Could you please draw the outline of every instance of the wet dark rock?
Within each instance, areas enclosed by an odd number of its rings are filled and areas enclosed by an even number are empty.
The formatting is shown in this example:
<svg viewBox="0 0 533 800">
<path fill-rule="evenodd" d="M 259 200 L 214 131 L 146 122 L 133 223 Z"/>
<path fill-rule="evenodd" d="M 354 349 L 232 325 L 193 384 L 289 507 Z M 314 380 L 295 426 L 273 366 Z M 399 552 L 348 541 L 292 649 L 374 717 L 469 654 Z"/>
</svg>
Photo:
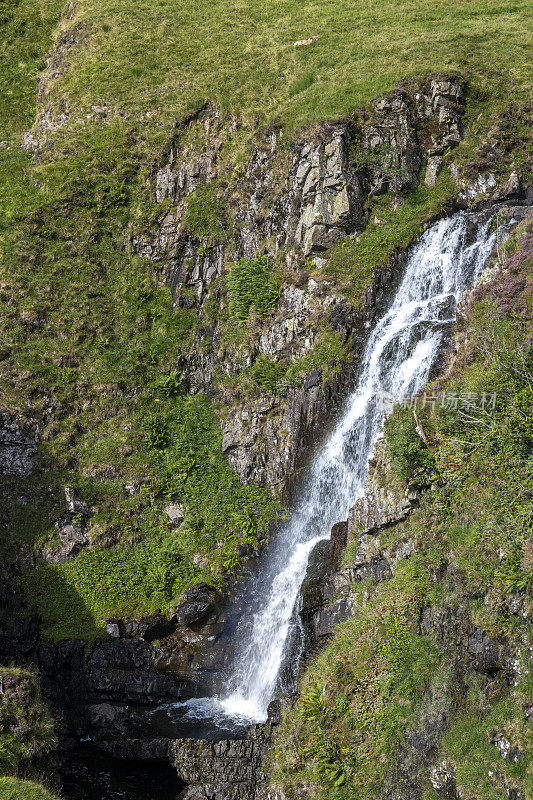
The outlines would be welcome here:
<svg viewBox="0 0 533 800">
<path fill-rule="evenodd" d="M 90 726 L 95 729 L 112 730 L 117 733 L 125 733 L 128 728 L 129 710 L 127 706 L 120 706 L 110 703 L 99 703 L 91 705 L 84 706 L 83 713 Z"/>
<path fill-rule="evenodd" d="M 320 385 L 322 378 L 322 371 L 319 369 L 317 369 L 307 375 L 304 381 L 303 388 L 307 390 Z"/>
<path fill-rule="evenodd" d="M 7 476 L 26 476 L 31 471 L 39 440 L 38 433 L 32 425 L 25 420 L 18 418 L 0 409 L 0 472 Z"/>
<path fill-rule="evenodd" d="M 281 699 L 277 698 L 269 703 L 267 711 L 267 718 L 268 724 L 272 725 L 276 725 L 281 723 L 282 719 L 282 715 L 283 705 Z"/>
<path fill-rule="evenodd" d="M 162 639 L 168 636 L 174 632 L 175 626 L 173 622 L 159 612 L 140 619 L 126 622 L 124 626 L 127 635 L 140 638 L 150 643 L 157 639 Z"/>
<path fill-rule="evenodd" d="M 328 563 L 330 555 L 330 543 L 326 540 L 317 543 L 310 554 L 305 578 L 300 589 L 300 613 L 302 618 L 307 617 L 315 611 L 321 604 L 323 599 L 322 590 L 322 584 L 328 569 Z"/>
<path fill-rule="evenodd" d="M 166 761 L 171 758 L 171 740 L 163 737 L 145 738 L 133 738 L 123 736 L 119 738 L 110 740 L 103 739 L 98 743 L 102 750 L 115 758 L 131 760 Z"/>
<path fill-rule="evenodd" d="M 343 553 L 348 541 L 348 522 L 339 522 L 332 526 L 330 537 L 329 566 L 330 569 L 337 569 L 340 567 Z"/>
<path fill-rule="evenodd" d="M 170 745 L 170 759 L 178 775 L 189 786 L 185 795 L 186 800 L 263 800 L 266 796 L 266 781 L 267 777 L 263 771 L 263 761 L 271 742 L 271 729 L 269 725 L 253 725 L 248 728 L 245 739 L 231 739 L 213 742 L 199 740 L 181 739 L 173 740 Z"/>
<path fill-rule="evenodd" d="M 449 605 L 444 605 L 440 608 L 428 608 L 423 612 L 421 627 L 426 634 L 434 636 L 440 644 L 451 652 L 458 652 L 472 670 L 486 674 L 491 677 L 498 676 L 503 683 L 512 682 L 513 670 L 510 657 L 511 653 L 508 642 L 491 637 L 486 631 L 472 623 L 466 603 L 461 603 L 455 608 Z"/>
<path fill-rule="evenodd" d="M 193 626 L 200 624 L 213 614 L 221 600 L 220 596 L 216 588 L 204 583 L 200 583 L 188 589 L 184 594 L 182 602 L 173 615 L 172 620 L 182 625 Z"/>
</svg>

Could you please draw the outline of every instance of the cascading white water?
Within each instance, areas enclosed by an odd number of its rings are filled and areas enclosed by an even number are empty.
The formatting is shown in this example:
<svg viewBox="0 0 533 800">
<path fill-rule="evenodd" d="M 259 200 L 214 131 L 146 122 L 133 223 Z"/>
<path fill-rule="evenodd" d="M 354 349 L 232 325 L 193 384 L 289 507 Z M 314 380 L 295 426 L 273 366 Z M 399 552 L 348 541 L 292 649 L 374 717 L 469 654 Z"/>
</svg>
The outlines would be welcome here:
<svg viewBox="0 0 533 800">
<path fill-rule="evenodd" d="M 467 246 L 468 215 L 460 213 L 453 217 L 439 221 L 426 231 L 410 254 L 403 278 L 391 305 L 369 336 L 362 359 L 358 381 L 334 429 L 309 468 L 299 499 L 288 521 L 280 529 L 259 574 L 254 577 L 248 587 L 250 610 L 237 629 L 237 648 L 230 675 L 218 698 L 190 701 L 190 715 L 227 717 L 253 722 L 266 720 L 268 705 L 275 691 L 300 587 L 305 576 L 309 554 L 319 541 L 328 537 L 332 524 L 346 518 L 350 507 L 363 492 L 369 458 L 384 421 L 385 413 L 375 398 L 384 391 L 398 399 L 414 394 L 425 384 L 442 342 L 446 326 L 455 320 L 457 300 L 481 273 L 494 244 L 495 234 L 490 232 L 488 223 L 478 226 L 473 243 Z"/>
</svg>

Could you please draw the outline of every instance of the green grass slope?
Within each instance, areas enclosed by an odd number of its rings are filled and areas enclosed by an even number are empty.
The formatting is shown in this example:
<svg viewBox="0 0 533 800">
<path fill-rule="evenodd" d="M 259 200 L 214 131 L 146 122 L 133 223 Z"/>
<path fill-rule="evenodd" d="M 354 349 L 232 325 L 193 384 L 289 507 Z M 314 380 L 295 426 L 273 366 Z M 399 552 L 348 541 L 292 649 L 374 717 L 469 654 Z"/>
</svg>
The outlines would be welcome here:
<svg viewBox="0 0 533 800">
<path fill-rule="evenodd" d="M 21 780 L 17 778 L 5 777 L 0 777 L 0 800 L 56 800 L 56 797 L 40 785 L 34 782 Z"/>
<path fill-rule="evenodd" d="M 377 93 L 392 88 L 401 78 L 437 71 L 467 69 L 485 73 L 496 70 L 522 82 L 529 78 L 524 51 L 530 31 L 527 0 L 501 0 L 492 4 L 482 0 L 432 0 L 423 4 L 410 0 L 353 0 L 349 3 L 279 0 L 266 4 L 253 0 L 226 1 L 146 0 L 140 4 L 128 0 L 82 0 L 77 4 L 74 19 L 87 24 L 87 41 L 71 59 L 72 67 L 58 84 L 56 95 L 81 105 L 107 102 L 137 116 L 152 110 L 156 118 L 170 123 L 209 98 L 224 108 L 248 117 L 258 113 L 265 121 L 278 114 L 292 126 L 355 110 Z M 313 44 L 294 47 L 294 43 L 318 35 Z"/>
</svg>

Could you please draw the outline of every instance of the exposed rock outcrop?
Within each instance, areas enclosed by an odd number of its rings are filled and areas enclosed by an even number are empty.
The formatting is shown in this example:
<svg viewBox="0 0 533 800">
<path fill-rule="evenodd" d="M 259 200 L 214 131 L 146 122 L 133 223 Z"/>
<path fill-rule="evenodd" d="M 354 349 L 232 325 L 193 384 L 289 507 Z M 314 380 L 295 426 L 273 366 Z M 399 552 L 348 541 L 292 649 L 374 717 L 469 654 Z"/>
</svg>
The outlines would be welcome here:
<svg viewBox="0 0 533 800">
<path fill-rule="evenodd" d="M 38 432 L 27 421 L 16 418 L 5 411 L 0 410 L 0 474 L 6 476 L 16 476 L 23 477 L 28 475 L 32 468 L 39 441 Z"/>
<path fill-rule="evenodd" d="M 127 734 L 131 737 L 142 735 L 148 744 L 157 735 L 155 729 L 142 732 L 144 727 L 148 728 L 149 710 L 158 704 L 201 696 L 210 692 L 214 671 L 222 668 L 231 644 L 230 631 L 226 631 L 221 613 L 222 599 L 217 590 L 206 584 L 199 584 L 186 591 L 182 602 L 170 617 L 157 613 L 147 617 L 127 622 L 117 619 L 109 620 L 106 631 L 110 639 L 98 639 L 91 643 L 78 640 L 66 640 L 56 644 L 42 642 L 39 632 L 39 620 L 34 617 L 4 620 L 0 632 L 0 655 L 5 659 L 16 659 L 17 663 L 37 665 L 40 672 L 43 691 L 61 722 L 61 734 L 66 737 L 90 735 L 93 742 L 107 745 Z M 138 707 L 137 718 L 127 708 L 131 705 Z"/>
<path fill-rule="evenodd" d="M 364 494 L 351 509 L 347 521 L 334 524 L 328 546 L 318 544 L 316 550 L 322 552 L 318 569 L 313 556 L 301 593 L 301 615 L 307 635 L 308 647 L 313 649 L 332 633 L 335 625 L 347 619 L 354 611 L 356 604 L 353 588 L 356 583 L 370 579 L 378 584 L 391 577 L 395 563 L 409 557 L 415 550 L 414 544 L 410 539 L 391 552 L 381 544 L 379 533 L 389 526 L 404 519 L 417 504 L 421 491 L 414 486 L 407 487 L 396 479 L 382 438 L 376 445 L 373 458 L 370 463 Z M 342 565 L 343 551 L 350 544 L 350 557 L 346 559 L 346 566 Z"/>
<path fill-rule="evenodd" d="M 270 727 L 266 725 L 254 725 L 249 727 L 245 739 L 225 740 L 214 742 L 191 740 L 173 740 L 170 746 L 170 758 L 179 776 L 190 786 L 185 794 L 184 800 L 249 800 L 261 800 L 265 795 L 265 776 L 262 765 L 270 744 Z"/>
<path fill-rule="evenodd" d="M 224 448 L 240 479 L 268 486 L 272 493 L 282 492 L 302 461 L 307 444 L 322 426 L 352 378 L 359 347 L 372 320 L 393 287 L 402 259 L 393 259 L 372 277 L 361 305 L 357 309 L 336 285 L 323 277 L 309 279 L 304 270 L 324 267 L 324 256 L 334 244 L 361 231 L 367 223 L 372 197 L 387 191 L 398 199 L 416 186 L 423 158 L 436 158 L 460 141 L 465 100 L 463 83 L 453 78 L 436 76 L 424 82 L 412 81 L 374 100 L 358 120 L 343 118 L 302 131 L 291 153 L 286 149 L 283 131 L 273 125 L 249 143 L 249 157 L 245 168 L 229 173 L 223 157 L 224 149 L 240 125 L 233 119 L 223 119 L 219 110 L 207 104 L 179 125 L 153 176 L 155 200 L 167 205 L 153 236 L 135 235 L 132 242 L 134 249 L 159 265 L 170 285 L 176 306 L 196 309 L 202 323 L 194 336 L 194 345 L 181 352 L 177 365 L 187 377 L 190 390 L 217 394 L 232 407 L 222 417 Z M 231 261 L 265 254 L 287 274 L 279 303 L 269 316 L 249 329 L 246 346 L 227 345 L 219 313 L 206 312 L 214 305 L 222 313 L 229 303 L 223 280 Z M 236 383 L 240 372 L 250 369 L 260 355 L 287 366 L 311 352 L 321 331 L 339 331 L 346 346 L 346 363 L 339 364 L 330 380 L 304 379 L 300 385 L 275 393 L 262 391 L 258 398 L 243 397 Z M 190 197 L 199 187 L 211 186 L 212 202 L 220 204 L 233 219 L 233 231 L 228 237 L 198 235 L 186 222 Z"/>
</svg>

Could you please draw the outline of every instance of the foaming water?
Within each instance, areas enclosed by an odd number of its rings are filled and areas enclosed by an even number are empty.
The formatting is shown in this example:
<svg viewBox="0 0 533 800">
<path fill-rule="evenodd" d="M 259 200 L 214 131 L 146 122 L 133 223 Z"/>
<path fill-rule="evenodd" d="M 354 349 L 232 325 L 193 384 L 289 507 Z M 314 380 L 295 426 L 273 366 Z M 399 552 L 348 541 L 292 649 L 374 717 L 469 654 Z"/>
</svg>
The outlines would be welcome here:
<svg viewBox="0 0 533 800">
<path fill-rule="evenodd" d="M 188 701 L 186 713 L 211 718 L 215 724 L 228 717 L 238 725 L 266 720 L 269 703 L 277 686 L 287 644 L 296 623 L 294 611 L 311 552 L 318 542 L 327 538 L 334 523 L 347 517 L 349 509 L 363 492 L 369 458 L 386 416 L 383 406 L 377 399 L 385 393 L 398 400 L 416 393 L 425 384 L 443 341 L 446 329 L 454 321 L 458 299 L 481 274 L 495 241 L 495 233 L 490 232 L 488 223 L 476 227 L 473 244 L 466 245 L 467 235 L 473 224 L 465 213 L 438 222 L 425 232 L 410 254 L 402 281 L 390 306 L 370 335 L 363 354 L 357 384 L 333 430 L 307 471 L 300 494 L 289 519 L 279 530 L 258 573 L 251 578 L 245 589 L 249 612 L 244 615 L 236 631 L 236 651 L 228 677 L 224 680 L 217 697 Z"/>
</svg>

